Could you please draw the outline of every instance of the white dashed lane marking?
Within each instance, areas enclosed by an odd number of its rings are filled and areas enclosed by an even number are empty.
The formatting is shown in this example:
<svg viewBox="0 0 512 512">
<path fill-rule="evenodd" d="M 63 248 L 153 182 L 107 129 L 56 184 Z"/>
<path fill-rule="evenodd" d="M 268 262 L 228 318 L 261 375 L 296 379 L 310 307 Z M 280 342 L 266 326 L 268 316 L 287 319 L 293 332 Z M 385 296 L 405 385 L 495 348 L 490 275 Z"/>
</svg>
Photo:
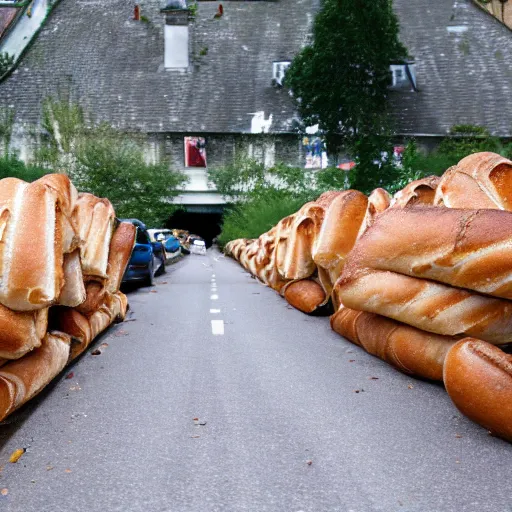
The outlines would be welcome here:
<svg viewBox="0 0 512 512">
<path fill-rule="evenodd" d="M 221 310 L 219 309 L 210 309 L 210 313 L 213 314 L 217 314 L 221 312 Z"/>
<path fill-rule="evenodd" d="M 211 300 L 216 300 L 218 299 L 218 295 L 214 294 L 210 296 Z"/>
<path fill-rule="evenodd" d="M 212 334 L 215 335 L 224 335 L 224 321 L 222 320 L 211 320 L 211 324 Z"/>
</svg>

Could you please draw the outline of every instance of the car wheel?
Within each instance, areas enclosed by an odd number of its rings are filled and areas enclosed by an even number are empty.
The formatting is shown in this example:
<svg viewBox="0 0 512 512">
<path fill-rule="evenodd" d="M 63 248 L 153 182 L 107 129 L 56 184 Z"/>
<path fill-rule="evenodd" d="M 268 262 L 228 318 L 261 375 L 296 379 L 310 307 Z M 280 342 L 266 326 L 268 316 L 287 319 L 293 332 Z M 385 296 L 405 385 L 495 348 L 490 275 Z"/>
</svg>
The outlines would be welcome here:
<svg viewBox="0 0 512 512">
<path fill-rule="evenodd" d="M 150 267 L 148 270 L 148 275 L 145 281 L 145 286 L 154 286 L 154 278 L 153 267 Z"/>
</svg>

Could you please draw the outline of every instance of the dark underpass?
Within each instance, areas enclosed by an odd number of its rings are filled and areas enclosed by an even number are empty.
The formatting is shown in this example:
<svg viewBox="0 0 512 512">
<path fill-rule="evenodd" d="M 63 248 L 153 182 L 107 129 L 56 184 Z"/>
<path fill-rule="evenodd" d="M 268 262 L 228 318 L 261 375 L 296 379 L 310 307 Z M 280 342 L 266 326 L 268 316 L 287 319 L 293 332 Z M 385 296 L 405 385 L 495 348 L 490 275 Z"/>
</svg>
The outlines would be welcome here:
<svg viewBox="0 0 512 512">
<path fill-rule="evenodd" d="M 167 223 L 167 227 L 171 229 L 181 229 L 186 230 L 201 237 L 205 240 L 207 247 L 211 246 L 213 238 L 219 235 L 221 230 L 222 216 L 222 212 L 220 208 L 213 211 L 205 208 L 206 211 L 199 211 L 179 210 L 170 217 Z"/>
</svg>

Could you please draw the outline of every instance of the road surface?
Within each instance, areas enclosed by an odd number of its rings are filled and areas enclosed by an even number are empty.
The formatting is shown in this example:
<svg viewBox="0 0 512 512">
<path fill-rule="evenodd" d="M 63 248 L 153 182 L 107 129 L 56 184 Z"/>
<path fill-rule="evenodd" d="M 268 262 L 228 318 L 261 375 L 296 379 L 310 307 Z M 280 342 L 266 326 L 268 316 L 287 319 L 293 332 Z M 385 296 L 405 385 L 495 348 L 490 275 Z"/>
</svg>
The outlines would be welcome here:
<svg viewBox="0 0 512 512">
<path fill-rule="evenodd" d="M 14 422 L 0 428 L 0 488 L 8 491 L 0 496 L 0 510 L 7 512 L 177 512 L 202 511 L 357 512 L 376 511 L 459 512 L 512 511 L 510 474 L 512 446 L 488 435 L 486 431 L 460 415 L 441 386 L 408 378 L 330 331 L 328 319 L 309 317 L 291 308 L 275 292 L 257 283 L 233 261 L 211 250 L 207 256 L 187 256 L 156 281 L 158 285 L 128 293 L 132 309 L 128 321 L 109 330 L 95 345 L 57 379 L 55 384 L 14 416 Z M 9 455 L 17 448 L 28 449 L 17 464 L 8 463 Z M 108 342 L 101 355 L 91 355 L 92 349 Z"/>
</svg>

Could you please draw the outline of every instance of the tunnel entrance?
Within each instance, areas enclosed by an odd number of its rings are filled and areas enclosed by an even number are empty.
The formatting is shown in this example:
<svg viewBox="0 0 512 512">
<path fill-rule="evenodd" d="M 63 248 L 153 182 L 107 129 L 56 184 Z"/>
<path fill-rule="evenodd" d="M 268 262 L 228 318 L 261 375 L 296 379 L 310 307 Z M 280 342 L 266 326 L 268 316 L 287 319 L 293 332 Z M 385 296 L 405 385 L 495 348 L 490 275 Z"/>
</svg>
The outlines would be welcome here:
<svg viewBox="0 0 512 512">
<path fill-rule="evenodd" d="M 188 231 L 192 234 L 198 235 L 205 240 L 207 247 L 211 247 L 213 238 L 220 235 L 223 211 L 222 206 L 194 206 L 186 208 L 188 210 L 179 210 L 169 217 L 166 227 L 172 229 L 183 229 Z"/>
</svg>

